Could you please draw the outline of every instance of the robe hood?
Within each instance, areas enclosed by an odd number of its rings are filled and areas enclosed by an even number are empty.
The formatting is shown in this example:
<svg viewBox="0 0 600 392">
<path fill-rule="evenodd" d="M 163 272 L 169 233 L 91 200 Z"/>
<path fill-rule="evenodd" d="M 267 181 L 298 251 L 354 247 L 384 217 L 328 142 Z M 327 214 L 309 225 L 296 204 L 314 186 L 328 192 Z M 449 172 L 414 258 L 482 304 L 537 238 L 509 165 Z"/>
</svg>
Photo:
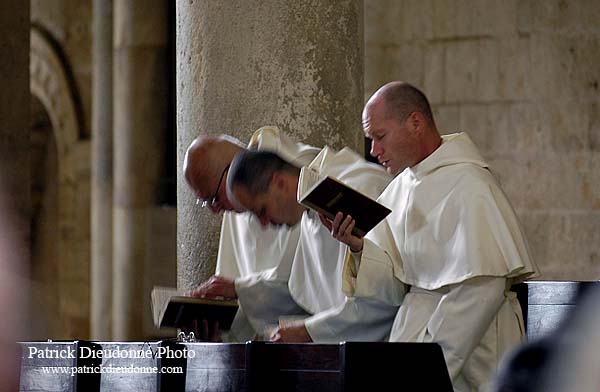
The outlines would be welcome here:
<svg viewBox="0 0 600 392">
<path fill-rule="evenodd" d="M 533 275 L 538 270 L 530 255 L 530 251 L 515 213 L 506 196 L 475 145 L 465 132 L 443 136 L 442 145 L 417 165 L 406 169 L 393 180 L 379 198 L 380 203 L 392 209 L 392 213 L 365 237 L 386 253 L 392 262 L 394 275 L 405 284 L 433 290 L 479 276 L 509 277 L 511 282 L 517 282 Z M 370 258 L 369 252 L 363 252 L 363 259 Z"/>
<path fill-rule="evenodd" d="M 254 133 L 248 145 L 248 149 L 254 149 L 262 151 L 270 151 L 275 153 L 290 163 L 300 167 L 305 165 L 313 160 L 320 151 L 318 148 L 296 142 L 286 135 L 276 126 L 263 126 Z"/>
<path fill-rule="evenodd" d="M 460 163 L 470 163 L 488 169 L 488 165 L 469 136 L 464 132 L 442 135 L 442 144 L 432 154 L 416 165 L 408 169 L 416 178 L 421 178 L 440 168 Z"/>
</svg>

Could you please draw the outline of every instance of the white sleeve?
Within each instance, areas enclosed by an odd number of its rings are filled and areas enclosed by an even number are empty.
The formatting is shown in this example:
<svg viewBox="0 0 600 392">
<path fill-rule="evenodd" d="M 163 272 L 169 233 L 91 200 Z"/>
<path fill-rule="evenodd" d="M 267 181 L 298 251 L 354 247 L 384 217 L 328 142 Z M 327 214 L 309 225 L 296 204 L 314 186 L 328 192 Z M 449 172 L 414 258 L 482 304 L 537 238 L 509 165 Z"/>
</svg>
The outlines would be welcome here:
<svg viewBox="0 0 600 392">
<path fill-rule="evenodd" d="M 320 313 L 309 318 L 305 322 L 305 327 L 315 342 L 334 342 L 358 340 L 367 341 L 378 341 L 387 339 L 399 306 L 402 302 L 407 287 L 394 276 L 392 262 L 388 255 L 366 238 L 362 254 L 347 254 L 345 270 L 345 278 L 348 282 L 353 277 L 351 294 L 341 306 Z"/>
<path fill-rule="evenodd" d="M 367 238 L 365 238 L 360 260 L 355 260 L 355 265 L 357 269 L 354 291 L 354 296 L 359 297 L 376 299 L 389 305 L 398 306 L 401 304 L 406 292 L 406 285 L 396 278 L 394 272 L 394 265 L 389 255 Z"/>
<path fill-rule="evenodd" d="M 236 232 L 235 227 L 244 224 L 243 218 L 230 211 L 224 211 L 219 240 L 215 275 L 223 276 L 233 278 L 240 276 L 241 273 L 236 256 L 235 249 L 237 249 L 236 242 Z"/>
<path fill-rule="evenodd" d="M 475 348 L 479 344 L 505 299 L 506 279 L 502 277 L 476 277 L 455 285 L 449 286 L 448 291 L 442 298 L 427 325 L 428 334 L 425 341 L 435 341 L 442 347 L 451 379 L 454 380 L 461 371 L 466 361 L 470 356 Z"/>
<path fill-rule="evenodd" d="M 251 325 L 257 333 L 262 333 L 266 325 L 277 325 L 280 315 L 306 315 L 306 312 L 295 302 L 290 294 L 287 280 L 278 280 L 266 279 L 262 273 L 258 273 L 235 279 L 235 288 L 240 306 Z"/>
<path fill-rule="evenodd" d="M 317 314 L 305 320 L 305 327 L 314 342 L 323 343 L 337 343 L 343 341 L 382 341 L 387 340 L 394 318 L 398 310 L 398 306 L 392 306 L 377 300 L 357 297 L 350 297 L 340 306 Z"/>
</svg>

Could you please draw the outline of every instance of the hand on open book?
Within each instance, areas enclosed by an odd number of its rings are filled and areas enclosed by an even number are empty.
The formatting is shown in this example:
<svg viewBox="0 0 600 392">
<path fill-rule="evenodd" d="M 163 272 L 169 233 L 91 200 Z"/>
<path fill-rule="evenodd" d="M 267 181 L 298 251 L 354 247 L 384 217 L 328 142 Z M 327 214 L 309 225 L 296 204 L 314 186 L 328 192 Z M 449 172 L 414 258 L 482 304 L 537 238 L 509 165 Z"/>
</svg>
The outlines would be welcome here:
<svg viewBox="0 0 600 392">
<path fill-rule="evenodd" d="M 194 297 L 209 298 L 223 297 L 224 298 L 237 298 L 237 294 L 235 288 L 234 280 L 229 278 L 214 275 L 210 278 L 198 286 L 197 288 L 190 292 L 190 296 Z"/>
<path fill-rule="evenodd" d="M 309 343 L 313 341 L 306 329 L 303 323 L 298 323 L 296 324 L 277 328 L 270 337 L 269 340 L 275 342 L 305 343 Z"/>
<path fill-rule="evenodd" d="M 342 212 L 338 212 L 333 221 L 332 221 L 319 212 L 319 216 L 322 223 L 330 230 L 333 237 L 349 246 L 353 252 L 358 252 L 362 251 L 363 245 L 363 239 L 352 234 L 352 229 L 354 228 L 355 222 L 349 214 L 344 218 Z"/>
</svg>

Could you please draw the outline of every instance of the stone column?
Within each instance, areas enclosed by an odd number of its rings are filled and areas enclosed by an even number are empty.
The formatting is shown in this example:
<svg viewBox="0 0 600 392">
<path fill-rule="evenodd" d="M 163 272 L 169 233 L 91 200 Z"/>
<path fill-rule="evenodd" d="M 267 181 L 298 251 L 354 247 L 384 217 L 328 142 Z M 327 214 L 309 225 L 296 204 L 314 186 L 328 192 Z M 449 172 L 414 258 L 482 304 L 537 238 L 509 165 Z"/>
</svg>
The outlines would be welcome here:
<svg viewBox="0 0 600 392">
<path fill-rule="evenodd" d="M 112 232 L 113 150 L 113 94 L 112 84 L 113 68 L 113 0 L 93 0 L 93 44 L 92 55 L 93 59 L 92 88 L 92 143 L 91 216 L 91 287 L 90 291 L 91 301 L 91 338 L 95 340 L 111 340 L 112 276 Z"/>
<path fill-rule="evenodd" d="M 26 319 L 28 314 L 28 309 L 26 295 L 29 289 L 28 268 L 29 263 L 30 213 L 30 169 L 29 156 L 30 134 L 30 93 L 29 84 L 30 8 L 29 3 L 18 0 L 2 1 L 0 16 L 0 83 L 0 162 L 0 232 L 0 314 L 2 318 L 0 333 L 0 390 L 16 390 L 18 386 L 19 362 L 19 354 L 13 342 L 28 338 Z"/>
<path fill-rule="evenodd" d="M 113 281 L 113 340 L 141 339 L 144 297 L 149 294 L 143 292 L 144 263 L 147 253 L 149 226 L 149 211 L 156 200 L 159 172 L 163 164 L 163 136 L 167 125 L 168 77 L 167 72 L 168 2 L 157 0 L 148 1 L 136 0 L 115 0 L 114 5 L 114 150 Z"/>
<path fill-rule="evenodd" d="M 363 147 L 360 119 L 363 97 L 363 4 L 361 0 L 317 1 L 301 0 L 290 2 L 274 0 L 238 0 L 234 1 L 177 2 L 176 8 L 178 164 L 180 169 L 186 147 L 199 133 L 209 134 L 228 133 L 246 142 L 253 130 L 263 125 L 277 125 L 291 136 L 317 146 L 328 144 L 334 147 L 349 146 L 360 152 Z M 213 273 L 219 236 L 220 218 L 196 206 L 194 194 L 188 188 L 178 169 L 178 287 L 191 288 Z"/>
</svg>

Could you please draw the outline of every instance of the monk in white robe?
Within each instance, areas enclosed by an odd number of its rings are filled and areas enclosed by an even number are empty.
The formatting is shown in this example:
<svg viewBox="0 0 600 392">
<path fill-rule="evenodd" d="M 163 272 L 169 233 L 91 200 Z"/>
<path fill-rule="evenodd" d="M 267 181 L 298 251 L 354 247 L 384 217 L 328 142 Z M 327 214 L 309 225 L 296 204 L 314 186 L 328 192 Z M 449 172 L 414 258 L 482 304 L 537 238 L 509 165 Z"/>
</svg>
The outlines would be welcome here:
<svg viewBox="0 0 600 392">
<path fill-rule="evenodd" d="M 293 314 L 302 312 L 289 295 L 287 284 L 293 256 L 298 244 L 299 227 L 261 227 L 260 222 L 242 209 L 235 210 L 229 201 L 226 193 L 223 179 L 218 183 L 218 177 L 227 171 L 233 157 L 245 148 L 238 140 L 225 136 L 212 137 L 202 136 L 192 142 L 186 153 L 184 161 L 184 172 L 187 182 L 200 198 L 208 199 L 207 207 L 214 213 L 224 211 L 217 259 L 216 276 L 203 283 L 199 289 L 195 290 L 195 295 L 205 294 L 203 290 L 211 289 L 215 292 L 237 278 L 240 285 L 245 285 L 263 278 L 270 280 L 272 301 L 279 304 L 279 312 Z M 320 149 L 293 141 L 274 126 L 265 126 L 257 130 L 253 135 L 247 148 L 271 151 L 275 152 L 297 165 L 305 165 L 312 161 L 320 151 Z M 230 341 L 243 341 L 253 338 L 256 333 L 240 309 L 226 338 Z M 214 193 L 218 196 L 212 200 L 207 197 Z M 227 297 L 228 293 L 216 293 Z"/>
<path fill-rule="evenodd" d="M 251 213 L 237 213 L 233 211 L 226 211 L 223 215 L 216 270 L 215 275 L 223 276 L 232 278 L 243 277 L 266 271 L 273 276 L 282 276 L 286 281 L 299 235 L 299 227 L 286 228 L 262 227 L 257 219 L 253 217 Z M 296 142 L 280 131 L 278 127 L 272 126 L 266 126 L 258 129 L 253 135 L 247 147 L 249 149 L 274 152 L 295 165 L 302 166 L 309 164 L 321 150 L 315 147 Z M 279 273 L 278 268 L 288 272 Z"/>
<path fill-rule="evenodd" d="M 344 286 L 347 293 L 355 298 L 395 306 L 396 310 L 389 340 L 407 342 L 436 342 L 441 345 L 455 391 L 476 391 L 485 388 L 503 353 L 521 340 L 524 332 L 521 309 L 509 286 L 534 274 L 536 270 L 515 214 L 502 190 L 469 137 L 463 133 L 439 137 L 426 97 L 419 90 L 405 83 L 393 82 L 379 89 L 366 105 L 363 115 L 364 134 L 372 140 L 372 154 L 396 177 L 379 198 L 380 202 L 394 211 L 363 239 L 350 234 L 354 224 L 351 217 L 338 213 L 334 221 L 327 223 L 335 237 L 348 244 L 350 249 L 344 269 Z M 295 326 L 280 332 L 288 336 L 299 336 L 303 327 L 314 341 L 345 340 L 345 335 L 332 336 L 329 331 L 340 330 L 344 324 L 349 332 L 386 319 L 385 309 L 366 311 L 363 317 L 356 317 L 354 310 L 344 306 L 309 318 L 303 326 Z"/>
<path fill-rule="evenodd" d="M 276 155 L 257 152 L 244 152 L 234 159 L 228 178 L 228 188 L 231 200 L 237 200 L 243 208 L 253 212 L 264 226 L 271 225 L 300 226 L 300 237 L 293 260 L 288 283 L 289 293 L 297 304 L 308 314 L 314 314 L 342 304 L 345 300 L 341 285 L 342 266 L 345 256 L 345 246 L 332 238 L 328 229 L 322 225 L 317 214 L 296 202 L 299 168 L 284 161 Z M 325 147 L 312 164 L 323 174 L 330 175 L 368 195 L 375 197 L 385 188 L 391 178 L 381 167 L 367 162 L 351 150 L 345 149 L 337 153 Z M 256 330 L 272 323 L 276 324 L 280 315 L 285 315 L 273 304 L 269 279 L 264 279 L 253 284 L 241 284 L 236 279 L 235 288 L 240 305 Z M 254 183 L 260 183 L 262 187 L 259 191 L 254 191 Z M 272 169 L 273 165 L 283 165 L 282 168 Z"/>
<path fill-rule="evenodd" d="M 247 289 L 259 293 L 269 291 L 272 312 L 289 315 L 304 314 L 303 309 L 296 304 L 289 293 L 288 282 L 293 259 L 298 243 L 300 232 L 300 226 L 263 227 L 259 221 L 248 212 L 240 213 L 226 211 L 223 217 L 215 275 L 233 279 L 239 290 Z M 257 130 L 253 135 L 247 148 L 274 152 L 296 165 L 302 166 L 311 162 L 321 150 L 317 148 L 294 141 L 274 126 L 265 126 Z M 230 341 L 244 341 L 252 339 L 257 333 L 262 334 L 264 327 L 263 321 L 248 320 L 241 306 L 226 338 Z"/>
</svg>

